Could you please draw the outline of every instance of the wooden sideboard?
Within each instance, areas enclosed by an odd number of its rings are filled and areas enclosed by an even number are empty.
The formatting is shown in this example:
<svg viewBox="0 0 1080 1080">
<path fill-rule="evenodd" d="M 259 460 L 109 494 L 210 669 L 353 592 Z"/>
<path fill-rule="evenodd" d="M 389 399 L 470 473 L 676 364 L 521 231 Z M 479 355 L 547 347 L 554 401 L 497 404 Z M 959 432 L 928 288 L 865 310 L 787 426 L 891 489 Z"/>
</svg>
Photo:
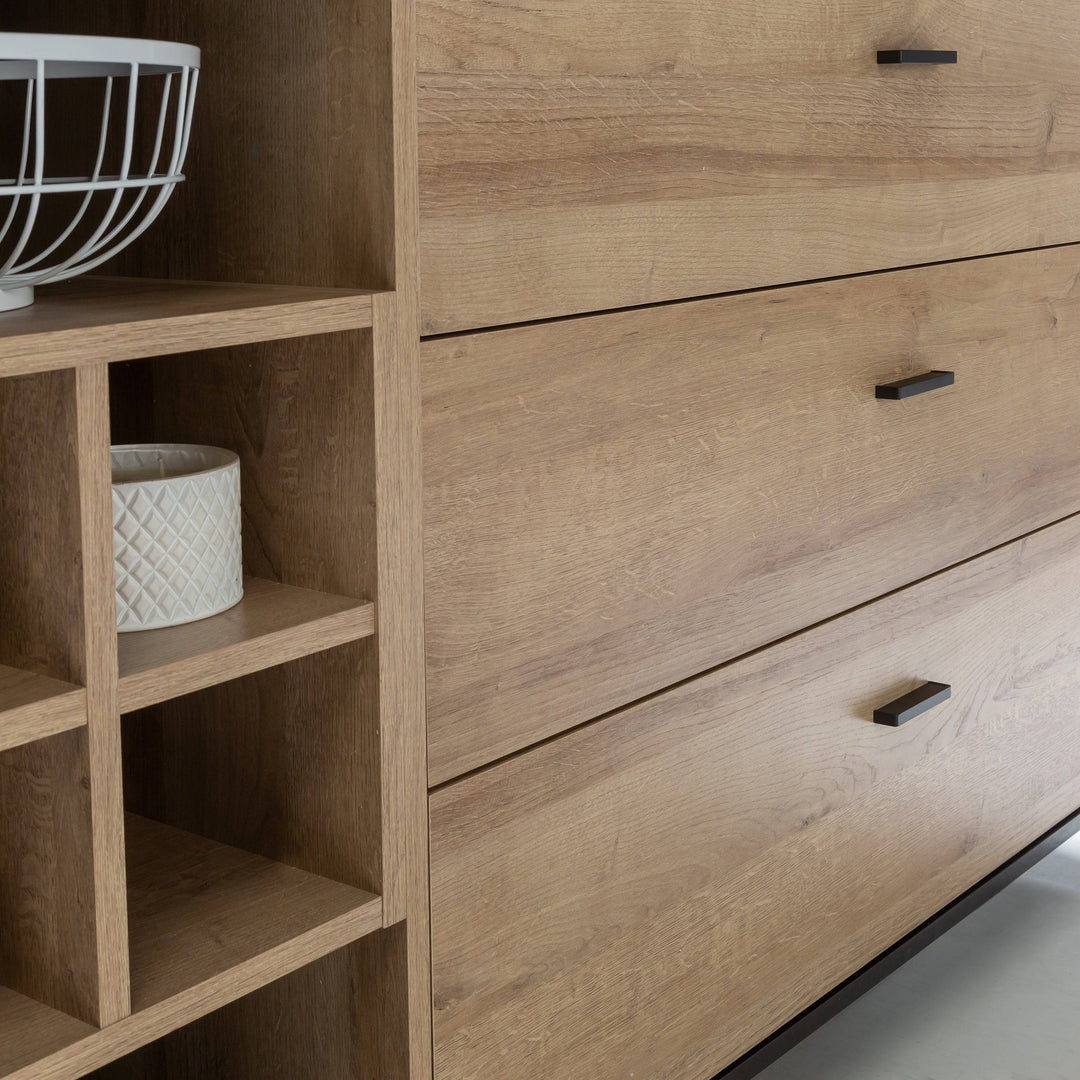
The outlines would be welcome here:
<svg viewBox="0 0 1080 1080">
<path fill-rule="evenodd" d="M 21 755 L 27 733 L 77 744 L 81 727 L 119 751 L 85 793 L 77 754 L 38 770 L 85 831 L 100 782 L 144 821 L 182 831 L 192 860 L 208 839 L 307 875 L 314 911 L 354 888 L 382 903 L 374 926 L 228 984 L 225 998 L 159 972 L 152 1001 L 115 925 L 54 902 L 66 886 L 56 873 L 39 897 L 42 954 L 32 965 L 0 925 L 0 1048 L 47 997 L 51 1049 L 0 1071 L 19 1080 L 242 1080 L 276 1074 L 295 1080 L 711 1080 L 1080 809 L 1080 589 L 1080 16 L 1057 0 L 777 0 L 530 0 L 330 0 L 320 5 L 232 0 L 13 0 L 0 28 L 160 37 L 200 44 L 205 61 L 187 181 L 155 228 L 115 269 L 127 275 L 374 293 L 386 317 L 332 335 L 316 292 L 262 331 L 271 351 L 208 336 L 197 366 L 143 358 L 91 392 L 34 383 L 37 438 L 113 398 L 113 425 L 245 440 L 257 483 L 247 558 L 256 576 L 373 603 L 366 645 L 340 665 L 272 653 L 290 677 L 231 669 L 213 686 L 168 655 L 113 678 L 114 649 L 97 613 L 99 671 L 23 657 L 0 627 L 0 750 Z M 320 503 L 328 533 L 288 532 L 294 471 L 310 449 L 339 477 Z M 52 845 L 21 779 L 0 789 L 9 851 L 28 835 Z M 874 716 L 926 685 L 948 686 L 922 714 L 893 727 Z M 54 550 L 60 511 L 74 504 L 60 472 L 36 528 Z M 335 613 L 320 608 L 284 635 L 328 648 Z M 154 866 L 174 835 L 134 825 L 136 863 Z M 75 575 L 35 634 L 81 618 Z M 77 994 L 57 993 L 34 978 L 72 962 Z M 234 914 L 204 932 L 228 954 L 243 924 Z M 32 588 L 0 576 L 28 620 L 40 617 Z M 179 352 L 164 320 L 141 358 Z M 105 836 L 114 893 L 123 877 L 116 831 Z M 180 994 L 185 1005 L 148 1024 L 145 1012 Z M 295 801 L 302 792 L 331 819 L 319 826 Z M 376 829 L 368 800 L 396 791 Z M 83 363 L 72 336 L 57 369 Z M 381 866 L 400 874 L 388 908 Z M 85 890 L 97 862 L 70 871 Z M 0 918 L 19 908 L 0 885 Z M 152 888 L 138 894 L 157 928 Z"/>
<path fill-rule="evenodd" d="M 645 2 L 634 0 L 417 0 L 426 616 L 435 1079 L 710 1080 L 1080 808 L 1079 706 L 1080 370 L 1076 363 L 1080 155 L 1080 22 L 1058 2 Z M 875 711 L 928 684 L 948 684 L 951 696 L 898 728 L 874 723 Z M 879 50 L 935 50 L 930 63 L 879 63 Z M 906 398 L 881 388 L 933 372 L 932 389 Z"/>
</svg>

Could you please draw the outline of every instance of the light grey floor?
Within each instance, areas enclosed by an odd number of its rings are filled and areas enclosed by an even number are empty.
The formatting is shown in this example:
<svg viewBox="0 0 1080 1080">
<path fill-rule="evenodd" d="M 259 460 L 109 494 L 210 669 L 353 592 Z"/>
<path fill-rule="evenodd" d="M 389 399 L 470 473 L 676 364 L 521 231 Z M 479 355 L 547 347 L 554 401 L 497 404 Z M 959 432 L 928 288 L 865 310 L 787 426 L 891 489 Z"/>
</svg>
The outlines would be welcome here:
<svg viewBox="0 0 1080 1080">
<path fill-rule="evenodd" d="M 1080 1080 L 1080 836 L 1075 837 L 760 1075 L 758 1080 Z"/>
</svg>

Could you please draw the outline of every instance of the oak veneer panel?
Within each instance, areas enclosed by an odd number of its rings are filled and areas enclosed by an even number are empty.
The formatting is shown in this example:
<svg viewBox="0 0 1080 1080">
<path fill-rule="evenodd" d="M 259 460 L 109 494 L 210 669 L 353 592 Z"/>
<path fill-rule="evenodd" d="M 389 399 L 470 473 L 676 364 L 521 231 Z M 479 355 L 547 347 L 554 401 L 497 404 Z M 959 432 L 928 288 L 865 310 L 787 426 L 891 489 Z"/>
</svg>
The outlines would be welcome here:
<svg viewBox="0 0 1080 1080">
<path fill-rule="evenodd" d="M 13 990 L 92 1024 L 104 1014 L 99 975 L 88 736 L 83 728 L 6 750 L 0 757 L 0 983 Z M 88 673 L 83 571 L 81 439 L 78 380 L 73 371 L 0 380 L 0 664 L 75 686 L 86 686 Z M 79 707 L 86 716 L 86 693 L 79 692 Z"/>
<path fill-rule="evenodd" d="M 242 917 L 231 898 L 254 900 L 258 910 L 271 913 L 263 936 L 295 926 L 301 929 L 267 953 L 236 961 L 234 966 L 99 1031 L 54 1024 L 54 1035 L 78 1038 L 47 1050 L 42 1016 L 42 1056 L 10 1075 L 10 1080 L 74 1080 L 155 1040 L 163 1039 L 101 1075 L 110 1077 L 145 1075 L 131 1070 L 146 1061 L 155 1080 L 187 1076 L 201 1080 L 267 1076 L 270 1061 L 281 1063 L 283 1076 L 357 1076 L 364 1080 L 381 1080 L 394 1075 L 395 1062 L 377 1052 L 383 1033 L 374 1029 L 375 1014 L 389 1024 L 403 1022 L 392 1014 L 403 1007 L 402 988 L 384 977 L 385 952 L 398 949 L 405 928 L 379 931 L 378 899 L 372 897 L 327 923 L 305 930 L 304 904 L 312 902 L 307 921 L 318 911 L 331 914 L 357 892 L 311 878 L 305 886 L 285 868 L 266 869 L 262 860 L 188 836 L 172 837 L 147 822 L 135 822 L 132 831 L 138 845 L 147 825 L 174 855 L 151 854 L 164 909 L 186 908 L 182 936 L 193 944 L 207 970 L 224 958 L 208 935 L 225 926 L 235 930 Z M 166 888 L 169 873 L 190 872 L 194 880 L 176 880 L 177 891 Z M 162 956 L 176 958 L 177 946 L 170 938 Z M 249 945 L 259 930 L 241 925 Z M 211 875 L 202 894 L 197 884 L 208 870 Z M 361 934 L 365 935 L 342 949 L 333 940 L 349 941 Z M 398 1034 L 396 1045 L 403 1051 L 407 1044 Z M 174 923 L 163 926 L 167 936 Z"/>
<path fill-rule="evenodd" d="M 1075 287 L 1079 249 L 1065 248 L 425 342 L 424 346 L 426 608 L 430 778 L 439 783 L 1080 509 L 1080 294 Z M 956 385 L 903 402 L 875 400 L 874 385 L 933 369 L 956 371 Z"/>
<path fill-rule="evenodd" d="M 419 223 L 416 80 L 417 62 L 416 0 L 390 0 L 391 93 L 394 106 L 393 138 L 395 333 L 392 341 L 394 361 L 386 387 L 394 403 L 393 430 L 398 433 L 396 463 L 398 487 L 393 536 L 398 558 L 395 569 L 403 586 L 397 592 L 399 620 L 393 657 L 400 666 L 391 699 L 402 731 L 400 768 L 405 786 L 403 820 L 406 851 L 405 875 L 408 907 L 403 960 L 387 968 L 396 985 L 407 991 L 408 1076 L 428 1077 L 432 1074 L 428 817 L 426 795 L 427 767 L 426 702 L 423 663 L 416 660 L 424 655 L 423 502 L 422 498 Z M 396 1025 L 382 1017 L 380 1059 L 388 1062 L 401 1052 L 393 1037 Z M 380 327 L 376 317 L 375 340 L 379 349 Z M 398 1076 L 401 1067 L 385 1072 Z"/>
<path fill-rule="evenodd" d="M 420 394 L 417 365 L 398 363 L 398 341 L 406 335 L 399 325 L 396 297 L 384 294 L 377 302 L 372 347 L 372 387 L 378 553 L 378 684 L 383 775 L 383 899 L 387 926 L 406 917 L 409 887 L 425 889 L 426 875 L 422 881 L 410 864 L 407 836 L 418 846 L 413 859 L 426 861 L 426 827 L 422 822 L 424 808 L 416 799 L 426 785 L 416 786 L 416 777 L 422 777 L 423 731 L 407 719 L 423 716 L 425 705 L 423 688 L 422 509 Z"/>
<path fill-rule="evenodd" d="M 381 820 L 379 770 L 364 683 L 374 664 L 372 640 L 367 640 L 326 651 L 128 714 L 124 719 L 126 805 L 136 813 L 373 893 L 380 882 Z"/>
<path fill-rule="evenodd" d="M 92 841 L 91 808 L 86 728 L 82 727 L 0 753 L 0 927 L 0 984 L 87 1023 L 97 1023 L 99 1003 Z M 0 1042 L 6 1042 L 9 1033 L 0 1026 Z"/>
<path fill-rule="evenodd" d="M 129 814 L 127 820 L 127 851 L 133 1006 L 137 1012 L 195 987 L 216 983 L 205 995 L 206 1010 L 235 997 L 238 989 L 266 983 L 381 926 L 381 901 L 377 896 Z M 306 939 L 302 955 L 277 949 L 300 938 Z"/>
<path fill-rule="evenodd" d="M 262 1080 L 269 1075 L 293 1078 L 309 1075 L 356 1080 L 385 1080 L 387 1076 L 403 1075 L 401 1061 L 381 1059 L 375 1048 L 379 1043 L 379 1024 L 392 1029 L 399 1020 L 390 1014 L 403 1003 L 384 967 L 388 951 L 403 955 L 404 925 L 381 931 L 310 964 L 165 1037 L 118 1062 L 91 1074 L 94 1080 Z M 408 1044 L 398 1039 L 398 1049 L 403 1052 Z"/>
<path fill-rule="evenodd" d="M 0 986 L 0 1078 L 10 1074 L 93 1034 L 95 1030 L 92 1026 Z"/>
<path fill-rule="evenodd" d="M 155 1080 L 235 1080 L 266 1077 L 270 1069 L 280 1063 L 283 1076 L 345 1077 L 374 1080 L 406 1075 L 402 1059 L 410 1044 L 401 1036 L 405 989 L 386 953 L 394 953 L 398 971 L 403 961 L 404 924 L 373 933 L 310 964 L 310 954 L 319 951 L 320 934 L 302 935 L 276 950 L 273 960 L 280 968 L 297 971 L 264 986 L 267 959 L 257 957 L 235 968 L 222 980 L 192 988 L 78 1040 L 7 1076 L 4 1080 L 74 1080 L 142 1048 L 146 1049 L 101 1072 L 102 1078 L 151 1077 Z"/>
<path fill-rule="evenodd" d="M 80 570 L 81 535 L 75 373 L 68 371 L 0 380 L 0 427 L 4 448 L 0 460 L 0 662 L 83 686 L 85 675 L 82 582 Z"/>
<path fill-rule="evenodd" d="M 81 726 L 86 725 L 86 693 L 84 689 L 53 679 L 0 665 L 0 751 Z"/>
<path fill-rule="evenodd" d="M 386 1080 L 397 1075 L 397 1057 L 410 1043 L 400 1025 L 415 1026 L 413 1053 L 424 1056 L 424 1005 L 408 1005 L 407 963 L 424 970 L 428 956 L 418 956 L 426 925 L 426 825 L 422 768 L 423 742 L 415 729 L 422 712 L 419 574 L 419 429 L 417 375 L 396 362 L 396 317 L 392 296 L 373 298 L 373 331 L 199 355 L 185 368 L 161 361 L 114 370 L 114 397 L 143 404 L 116 417 L 125 438 L 191 438 L 234 448 L 242 460 L 245 563 L 249 572 L 293 586 L 374 600 L 379 613 L 377 637 L 335 648 L 323 635 L 321 653 L 134 714 L 127 721 L 128 794 L 131 807 L 153 817 L 384 896 L 384 921 L 400 921 L 412 896 L 408 952 L 403 943 L 381 957 L 388 994 L 378 1021 L 365 1026 L 367 1054 L 386 1065 Z M 413 1001 L 429 1001 L 426 979 L 417 984 Z M 199 391 L 205 378 L 219 388 L 212 400 Z"/>
<path fill-rule="evenodd" d="M 131 810 L 383 896 L 383 763 L 380 738 L 377 638 L 368 638 L 246 676 L 131 715 L 126 728 L 125 794 Z M 181 364 L 164 358 L 113 371 L 114 390 L 122 394 L 126 380 L 149 376 L 151 401 L 135 415 L 144 425 L 124 430 L 124 436 L 225 446 L 240 455 L 245 572 L 254 576 L 338 596 L 378 599 L 376 489 L 371 332 L 354 332 L 207 352 Z"/>
<path fill-rule="evenodd" d="M 108 372 L 103 364 L 76 370 L 77 425 L 83 614 L 86 649 L 87 722 L 87 769 L 91 804 L 92 850 L 75 852 L 76 857 L 92 863 L 98 991 L 97 1022 L 102 1028 L 126 1016 L 131 1010 L 126 899 L 120 720 L 117 689 L 115 578 Z"/>
<path fill-rule="evenodd" d="M 431 800 L 436 1079 L 504 1075 L 614 1080 L 634 1073 L 660 1080 L 706 1080 L 1080 805 L 1080 696 L 1080 518 L 1075 517 L 712 673 L 433 793 Z M 953 698 L 897 730 L 872 724 L 873 709 L 927 680 L 951 683 Z"/>
<path fill-rule="evenodd" d="M 423 329 L 439 333 L 1078 240 L 1080 157 L 1080 83 L 1072 58 L 1080 41 L 1080 11 L 1053 0 L 911 0 L 889 4 L 808 0 L 652 3 L 639 0 L 418 0 L 418 82 Z M 958 49 L 957 66 L 877 66 L 878 48 Z"/>
<path fill-rule="evenodd" d="M 374 634 L 374 606 L 369 603 L 249 577 L 244 579 L 244 596 L 238 605 L 210 619 L 175 627 L 117 635 L 120 673 L 119 704 L 124 713 Z"/>
<path fill-rule="evenodd" d="M 5 314 L 0 321 L 0 376 L 4 376 L 198 350 L 360 328 L 371 325 L 371 294 L 291 287 L 90 277 L 39 290 L 33 307 Z"/>
</svg>

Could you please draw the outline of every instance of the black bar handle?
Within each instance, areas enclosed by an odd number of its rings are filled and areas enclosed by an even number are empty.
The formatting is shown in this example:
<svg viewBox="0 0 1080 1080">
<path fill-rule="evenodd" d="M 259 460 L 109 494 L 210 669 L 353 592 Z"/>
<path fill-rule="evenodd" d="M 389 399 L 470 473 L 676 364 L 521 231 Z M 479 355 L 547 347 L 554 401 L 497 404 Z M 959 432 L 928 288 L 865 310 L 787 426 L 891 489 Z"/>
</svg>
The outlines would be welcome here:
<svg viewBox="0 0 1080 1080">
<path fill-rule="evenodd" d="M 891 64 L 924 64 L 934 65 L 957 64 L 958 56 L 956 51 L 940 50 L 942 51 L 928 50 L 902 49 L 900 50 L 878 50 L 877 55 L 877 61 L 878 65 Z"/>
<path fill-rule="evenodd" d="M 920 715 L 949 698 L 952 694 L 950 685 L 933 682 L 927 682 L 922 686 L 874 711 L 873 718 L 875 723 L 893 727 L 897 727 Z"/>
<path fill-rule="evenodd" d="M 877 385 L 875 389 L 875 398 L 885 400 L 901 400 L 944 387 L 954 385 L 956 373 L 948 371 L 931 371 L 926 373 L 890 383 Z"/>
</svg>

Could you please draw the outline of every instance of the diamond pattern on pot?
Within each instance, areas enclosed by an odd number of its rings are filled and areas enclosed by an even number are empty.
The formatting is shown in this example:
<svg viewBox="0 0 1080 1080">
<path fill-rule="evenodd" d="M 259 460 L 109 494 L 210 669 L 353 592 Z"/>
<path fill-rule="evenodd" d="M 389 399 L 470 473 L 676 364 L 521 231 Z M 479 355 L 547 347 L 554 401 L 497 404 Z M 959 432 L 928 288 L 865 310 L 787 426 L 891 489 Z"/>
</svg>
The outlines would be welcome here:
<svg viewBox="0 0 1080 1080">
<path fill-rule="evenodd" d="M 113 486 L 113 502 L 117 616 L 118 630 L 140 630 L 188 622 L 214 615 L 236 604 L 242 597 L 242 562 L 239 506 L 240 482 L 238 461 L 224 468 L 185 477 Z"/>
</svg>

